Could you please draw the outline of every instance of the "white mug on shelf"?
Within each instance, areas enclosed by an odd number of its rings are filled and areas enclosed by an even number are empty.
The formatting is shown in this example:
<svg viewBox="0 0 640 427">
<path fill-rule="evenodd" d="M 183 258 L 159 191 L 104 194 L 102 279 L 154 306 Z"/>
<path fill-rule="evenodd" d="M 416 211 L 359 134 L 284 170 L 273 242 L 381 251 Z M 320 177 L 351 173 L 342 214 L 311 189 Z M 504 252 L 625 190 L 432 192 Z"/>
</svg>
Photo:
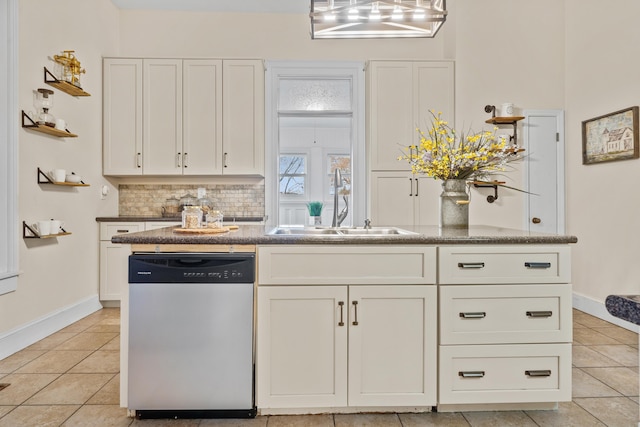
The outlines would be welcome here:
<svg viewBox="0 0 640 427">
<path fill-rule="evenodd" d="M 55 127 L 57 130 L 66 131 L 66 123 L 64 119 L 56 119 L 55 126 Z"/>
<path fill-rule="evenodd" d="M 514 104 L 512 103 L 503 103 L 501 106 L 500 112 L 502 117 L 510 117 L 514 116 Z"/>
<path fill-rule="evenodd" d="M 63 224 L 62 221 L 58 220 L 52 220 L 54 219 L 50 220 L 50 234 L 58 234 L 62 232 L 62 228 Z"/>
<path fill-rule="evenodd" d="M 63 169 L 55 169 L 51 172 L 51 176 L 54 182 L 65 182 L 66 176 L 66 171 Z"/>
<path fill-rule="evenodd" d="M 40 236 L 43 236 L 51 234 L 51 221 L 49 220 L 41 220 L 41 221 L 36 222 L 35 227 L 37 231 Z"/>
</svg>

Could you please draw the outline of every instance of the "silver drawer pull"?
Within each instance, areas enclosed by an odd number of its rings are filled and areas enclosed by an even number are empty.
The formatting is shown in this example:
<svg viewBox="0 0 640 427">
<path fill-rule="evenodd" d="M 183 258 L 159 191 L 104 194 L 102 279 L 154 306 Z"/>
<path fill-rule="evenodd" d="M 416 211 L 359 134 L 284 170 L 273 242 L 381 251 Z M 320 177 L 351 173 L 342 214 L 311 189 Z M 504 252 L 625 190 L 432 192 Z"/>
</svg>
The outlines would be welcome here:
<svg viewBox="0 0 640 427">
<path fill-rule="evenodd" d="M 546 269 L 551 268 L 551 263 L 549 262 L 525 262 L 524 265 L 526 268 L 537 269 Z"/>
<path fill-rule="evenodd" d="M 526 316 L 532 318 L 547 318 L 552 316 L 552 311 L 526 311 Z"/>
<path fill-rule="evenodd" d="M 476 262 L 474 263 L 458 263 L 458 267 L 460 268 L 467 269 L 475 269 L 484 268 L 485 264 L 484 262 Z"/>
<path fill-rule="evenodd" d="M 526 370 L 524 374 L 530 377 L 547 377 L 551 376 L 551 370 Z"/>
<path fill-rule="evenodd" d="M 458 374 L 460 377 L 467 378 L 481 378 L 485 376 L 485 371 L 459 371 Z"/>
<path fill-rule="evenodd" d="M 486 316 L 486 312 L 460 312 L 459 315 L 460 318 L 470 319 L 485 318 Z"/>
</svg>

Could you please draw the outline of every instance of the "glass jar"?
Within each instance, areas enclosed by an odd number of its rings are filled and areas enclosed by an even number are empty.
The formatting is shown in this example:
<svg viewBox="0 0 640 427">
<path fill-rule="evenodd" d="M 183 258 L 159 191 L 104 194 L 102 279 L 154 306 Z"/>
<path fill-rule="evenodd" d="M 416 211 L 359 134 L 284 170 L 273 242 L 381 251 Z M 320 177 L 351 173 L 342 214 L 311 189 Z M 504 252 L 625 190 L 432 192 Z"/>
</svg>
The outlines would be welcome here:
<svg viewBox="0 0 640 427">
<path fill-rule="evenodd" d="M 197 198 L 190 194 L 187 194 L 180 198 L 180 204 L 179 209 L 181 213 L 186 207 L 191 206 L 197 206 Z"/>
<path fill-rule="evenodd" d="M 194 229 L 201 228 L 202 224 L 202 210 L 197 206 L 186 206 L 182 212 L 182 228 L 190 229 Z"/>
<path fill-rule="evenodd" d="M 203 220 L 207 221 L 206 220 L 207 215 L 212 211 L 213 207 L 211 200 L 205 197 L 202 197 L 197 199 L 197 206 L 199 206 L 202 211 L 203 215 Z"/>
<path fill-rule="evenodd" d="M 221 228 L 223 225 L 223 215 L 222 211 L 216 210 L 212 210 L 207 214 L 206 219 L 206 226 L 209 228 Z"/>
<path fill-rule="evenodd" d="M 170 197 L 172 198 L 166 199 L 165 204 L 162 208 L 162 216 L 165 217 L 173 217 L 171 218 L 179 217 L 180 213 L 179 207 L 180 203 L 179 199 L 174 197 Z"/>
</svg>

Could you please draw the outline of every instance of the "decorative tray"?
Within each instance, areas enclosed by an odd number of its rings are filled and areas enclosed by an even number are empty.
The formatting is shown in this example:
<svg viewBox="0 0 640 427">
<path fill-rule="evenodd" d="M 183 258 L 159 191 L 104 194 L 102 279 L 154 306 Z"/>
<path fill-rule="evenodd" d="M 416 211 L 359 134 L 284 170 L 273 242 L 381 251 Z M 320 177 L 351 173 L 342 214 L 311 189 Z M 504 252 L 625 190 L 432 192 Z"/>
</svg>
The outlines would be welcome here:
<svg viewBox="0 0 640 427">
<path fill-rule="evenodd" d="M 216 234 L 225 233 L 233 230 L 237 230 L 239 227 L 236 225 L 231 225 L 229 226 L 225 226 L 218 228 L 190 228 L 192 229 L 186 228 L 180 228 L 180 227 L 173 229 L 173 233 L 190 234 Z"/>
</svg>

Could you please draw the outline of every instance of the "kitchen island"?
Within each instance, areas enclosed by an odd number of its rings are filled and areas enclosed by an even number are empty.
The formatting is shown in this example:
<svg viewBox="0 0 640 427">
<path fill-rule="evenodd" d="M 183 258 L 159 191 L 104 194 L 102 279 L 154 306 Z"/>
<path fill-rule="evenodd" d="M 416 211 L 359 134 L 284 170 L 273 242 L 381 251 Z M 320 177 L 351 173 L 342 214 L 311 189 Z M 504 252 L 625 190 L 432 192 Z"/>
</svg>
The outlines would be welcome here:
<svg viewBox="0 0 640 427">
<path fill-rule="evenodd" d="M 575 236 L 545 235 L 495 227 L 442 230 L 437 227 L 402 227 L 410 233 L 365 235 L 274 234 L 271 227 L 244 225 L 237 230 L 215 235 L 184 235 L 167 228 L 112 237 L 114 243 L 130 244 L 133 252 L 257 252 L 256 405 L 260 414 L 384 411 L 398 412 L 479 410 L 554 409 L 558 402 L 571 400 L 571 352 L 572 330 L 570 244 L 578 242 Z M 127 390 L 128 302 L 125 291 L 122 302 L 121 406 L 128 407 Z"/>
</svg>

